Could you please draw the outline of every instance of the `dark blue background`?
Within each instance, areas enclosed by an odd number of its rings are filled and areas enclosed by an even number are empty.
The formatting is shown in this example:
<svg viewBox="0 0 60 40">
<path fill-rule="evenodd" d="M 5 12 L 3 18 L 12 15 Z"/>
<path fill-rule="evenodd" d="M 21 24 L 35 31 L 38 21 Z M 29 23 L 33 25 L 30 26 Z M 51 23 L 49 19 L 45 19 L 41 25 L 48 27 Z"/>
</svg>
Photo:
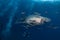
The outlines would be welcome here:
<svg viewBox="0 0 60 40">
<path fill-rule="evenodd" d="M 7 1 L 3 0 L 0 0 L 0 22 L 1 26 L 0 24 L 1 29 L 1 39 L 4 40 L 60 40 L 60 2 L 34 2 L 31 0 L 12 0 L 14 1 L 10 0 L 5 0 Z M 51 22 L 45 24 L 32 27 L 28 29 L 25 28 L 21 25 L 26 25 L 24 24 L 15 24 L 16 20 L 18 19 L 19 20 L 21 18 L 25 18 L 25 15 L 27 17 L 29 15 L 35 13 L 33 12 L 38 12 L 39 13 L 43 16 L 47 17 L 51 19 Z M 9 34 L 5 33 L 2 33 L 6 28 L 6 24 L 7 26 L 9 22 L 10 23 L 11 22 L 12 25 L 8 25 L 11 26 L 11 30 L 10 30 Z M 24 38 L 23 36 L 24 32 L 26 32 L 26 36 Z M 59 27 L 57 29 L 53 29 L 53 27 L 56 27 L 54 26 Z M 21 12 L 25 12 L 24 16 L 23 14 L 22 16 Z M 52 26 L 52 28 L 48 28 L 49 26 Z M 44 13 L 47 11 L 49 13 Z M 39 29 L 36 28 L 43 28 L 38 30 Z M 11 19 L 12 21 L 8 21 Z M 53 25 L 51 25 L 51 24 L 52 24 Z M 28 36 L 29 36 L 29 37 L 28 38 Z"/>
</svg>

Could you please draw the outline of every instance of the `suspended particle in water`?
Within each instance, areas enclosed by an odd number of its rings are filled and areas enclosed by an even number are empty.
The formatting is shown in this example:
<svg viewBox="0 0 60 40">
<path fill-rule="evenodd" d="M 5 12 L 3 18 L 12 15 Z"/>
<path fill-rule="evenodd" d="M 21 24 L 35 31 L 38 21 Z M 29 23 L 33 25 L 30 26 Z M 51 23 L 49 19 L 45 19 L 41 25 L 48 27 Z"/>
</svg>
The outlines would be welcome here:
<svg viewBox="0 0 60 40">
<path fill-rule="evenodd" d="M 50 29 L 59 29 L 60 27 L 58 26 L 51 26 L 53 25 L 47 27 Z"/>
</svg>

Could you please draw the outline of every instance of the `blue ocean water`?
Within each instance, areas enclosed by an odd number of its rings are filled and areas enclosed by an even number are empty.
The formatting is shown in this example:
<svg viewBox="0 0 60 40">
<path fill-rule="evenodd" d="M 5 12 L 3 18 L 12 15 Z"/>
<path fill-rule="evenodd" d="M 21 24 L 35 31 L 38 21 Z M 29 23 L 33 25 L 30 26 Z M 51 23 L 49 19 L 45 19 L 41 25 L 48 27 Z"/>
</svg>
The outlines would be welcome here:
<svg viewBox="0 0 60 40">
<path fill-rule="evenodd" d="M 2 40 L 60 40 L 60 2 L 59 1 L 57 2 L 47 2 L 49 1 L 45 2 L 34 2 L 31 0 L 0 0 L 0 28 L 1 34 L 0 35 L 2 36 L 0 36 Z M 17 20 L 19 22 L 21 18 L 25 19 L 20 22 L 22 22 L 26 19 L 28 15 L 34 14 L 34 12 L 39 12 L 37 13 L 42 14 L 40 15 L 51 19 L 51 22 L 46 23 L 42 25 L 39 25 L 32 27 L 26 29 L 27 25 L 26 27 L 23 27 L 27 24 L 21 23 L 16 23 Z M 25 14 L 22 14 L 23 13 Z"/>
</svg>

